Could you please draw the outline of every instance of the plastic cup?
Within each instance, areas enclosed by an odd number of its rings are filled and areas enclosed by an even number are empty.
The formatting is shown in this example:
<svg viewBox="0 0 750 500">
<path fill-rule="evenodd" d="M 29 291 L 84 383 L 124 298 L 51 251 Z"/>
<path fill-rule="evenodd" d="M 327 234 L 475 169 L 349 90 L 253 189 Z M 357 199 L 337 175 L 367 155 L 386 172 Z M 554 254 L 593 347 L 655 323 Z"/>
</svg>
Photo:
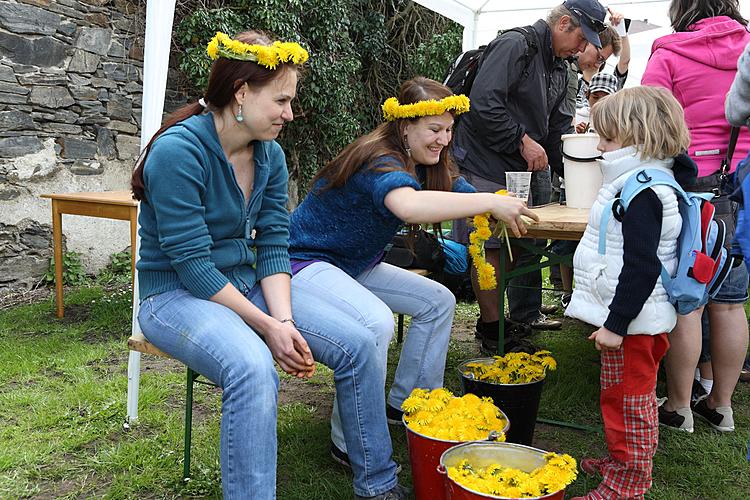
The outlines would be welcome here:
<svg viewBox="0 0 750 500">
<path fill-rule="evenodd" d="M 506 180 L 506 185 L 508 192 L 513 194 L 518 198 L 522 199 L 528 203 L 530 191 L 531 176 L 533 172 L 505 172 Z"/>
</svg>

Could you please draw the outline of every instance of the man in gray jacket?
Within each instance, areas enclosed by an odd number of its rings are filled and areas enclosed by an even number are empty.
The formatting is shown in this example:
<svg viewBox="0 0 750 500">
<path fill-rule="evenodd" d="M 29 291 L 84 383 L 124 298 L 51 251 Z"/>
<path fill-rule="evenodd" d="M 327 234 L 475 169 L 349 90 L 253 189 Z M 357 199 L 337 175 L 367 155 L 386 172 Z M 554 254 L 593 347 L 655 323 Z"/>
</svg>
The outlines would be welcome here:
<svg viewBox="0 0 750 500">
<path fill-rule="evenodd" d="M 470 94 L 471 110 L 461 117 L 455 132 L 453 153 L 464 177 L 480 191 L 493 192 L 505 188 L 505 171 L 532 171 L 532 204 L 545 204 L 551 189 L 549 167 L 562 174 L 561 135 L 572 130 L 572 116 L 563 112 L 560 105 L 566 97 L 567 75 L 564 59 L 585 50 L 588 42 L 601 49 L 599 35 L 605 28 L 606 9 L 596 0 L 567 0 L 562 4 L 552 9 L 546 20 L 539 20 L 531 26 L 503 33 L 486 47 Z M 509 289 L 510 319 L 539 329 L 560 328 L 561 322 L 547 319 L 541 312 L 541 272 L 535 272 L 518 278 L 510 284 L 533 288 Z M 480 291 L 474 275 L 473 283 L 480 307 L 481 317 L 477 324 L 477 333 L 483 337 L 483 346 L 489 350 L 496 349 L 499 316 L 497 291 Z M 501 242 L 492 239 L 485 244 L 487 261 L 498 268 Z M 456 221 L 454 233 L 458 239 L 469 240 L 465 221 Z M 519 263 L 535 261 L 533 257 L 526 255 Z"/>
</svg>

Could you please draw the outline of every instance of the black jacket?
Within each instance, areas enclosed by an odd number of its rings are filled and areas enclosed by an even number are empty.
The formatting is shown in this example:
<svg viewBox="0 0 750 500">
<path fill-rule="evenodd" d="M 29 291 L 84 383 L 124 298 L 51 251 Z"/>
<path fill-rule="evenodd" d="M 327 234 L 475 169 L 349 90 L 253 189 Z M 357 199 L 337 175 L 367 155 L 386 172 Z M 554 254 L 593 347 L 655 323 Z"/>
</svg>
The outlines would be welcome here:
<svg viewBox="0 0 750 500">
<path fill-rule="evenodd" d="M 456 130 L 453 145 L 454 156 L 460 168 L 484 178 L 503 183 L 505 171 L 525 171 L 529 168 L 520 153 L 521 138 L 526 133 L 546 150 L 551 167 L 557 172 L 562 173 L 561 134 L 572 131 L 572 116 L 562 113 L 560 104 L 565 100 L 568 75 L 563 60 L 553 55 L 550 29 L 545 21 L 539 20 L 533 26 L 537 41 L 537 51 L 531 60 L 527 61 L 527 42 L 522 34 L 514 31 L 504 33 L 491 42 L 483 54 L 480 66 L 470 94 L 471 110 L 461 117 Z"/>
</svg>

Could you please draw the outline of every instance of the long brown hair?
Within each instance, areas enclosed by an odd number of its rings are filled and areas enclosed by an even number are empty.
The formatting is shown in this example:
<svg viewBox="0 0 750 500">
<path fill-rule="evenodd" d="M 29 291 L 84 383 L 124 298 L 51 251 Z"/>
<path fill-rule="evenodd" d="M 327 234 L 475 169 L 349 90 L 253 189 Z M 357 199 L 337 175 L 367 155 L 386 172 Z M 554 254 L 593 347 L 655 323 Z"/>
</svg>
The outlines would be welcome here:
<svg viewBox="0 0 750 500">
<path fill-rule="evenodd" d="M 403 135 L 406 124 L 421 118 L 401 119 L 381 124 L 369 133 L 356 139 L 316 174 L 311 183 L 311 190 L 320 179 L 324 179 L 327 183 L 319 189 L 324 190 L 343 186 L 349 178 L 362 168 L 374 168 L 378 171 L 386 171 L 404 170 L 416 178 L 416 165 L 407 150 Z M 423 77 L 417 77 L 402 83 L 398 98 L 399 104 L 410 104 L 430 99 L 439 100 L 454 94 L 449 88 L 433 80 Z M 450 191 L 458 173 L 450 153 L 450 143 L 442 150 L 437 164 L 426 169 L 423 189 L 446 191 Z M 400 161 L 401 166 L 394 162 L 389 166 L 371 167 L 373 162 L 382 156 L 391 156 Z"/>
<path fill-rule="evenodd" d="M 690 31 L 690 26 L 703 19 L 713 17 L 722 16 L 726 16 L 747 27 L 748 21 L 743 18 L 740 12 L 738 0 L 672 0 L 669 9 L 669 15 L 672 27 L 676 32 Z"/>
<path fill-rule="evenodd" d="M 298 71 L 297 67 L 291 63 L 280 64 L 276 70 L 270 70 L 252 61 L 241 61 L 220 57 L 213 62 L 210 72 L 208 84 L 204 98 L 208 111 L 219 111 L 232 104 L 234 95 L 240 87 L 246 83 L 252 88 L 258 89 L 263 87 L 289 70 Z M 131 179 L 131 187 L 134 199 L 141 200 L 145 199 L 145 186 L 143 178 L 143 170 L 146 158 L 155 140 L 165 131 L 179 122 L 183 121 L 192 116 L 200 114 L 204 111 L 203 105 L 196 101 L 180 108 L 168 116 L 162 126 L 153 136 L 139 157 Z M 234 39 L 248 44 L 269 45 L 273 44 L 270 37 L 259 31 L 247 31 L 237 34 Z"/>
</svg>

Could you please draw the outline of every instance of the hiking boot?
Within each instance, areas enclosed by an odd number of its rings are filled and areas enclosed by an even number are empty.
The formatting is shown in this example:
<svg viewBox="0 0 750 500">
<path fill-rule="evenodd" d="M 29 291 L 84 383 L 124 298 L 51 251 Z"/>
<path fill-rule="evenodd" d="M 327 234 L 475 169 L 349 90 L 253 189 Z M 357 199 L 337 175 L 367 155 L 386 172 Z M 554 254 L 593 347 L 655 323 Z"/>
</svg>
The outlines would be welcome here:
<svg viewBox="0 0 750 500">
<path fill-rule="evenodd" d="M 402 486 L 397 484 L 394 488 L 382 494 L 370 497 L 363 497 L 355 494 L 355 500 L 405 500 L 409 498 L 410 491 L 406 488 Z"/>
<path fill-rule="evenodd" d="M 529 325 L 532 329 L 543 330 L 559 330 L 562 326 L 562 322 L 558 320 L 549 319 L 545 314 L 540 313 L 538 317 L 529 323 Z"/>
<path fill-rule="evenodd" d="M 515 352 L 523 352 L 533 354 L 541 349 L 528 338 L 511 336 L 505 338 L 504 347 L 504 353 Z M 480 351 L 485 354 L 493 356 L 498 354 L 498 343 L 497 339 L 484 338 L 480 347 Z"/>
<path fill-rule="evenodd" d="M 708 422 L 714 429 L 723 432 L 733 432 L 735 429 L 733 418 L 733 409 L 729 406 L 718 406 L 715 408 L 709 408 L 707 402 L 708 396 L 707 395 L 698 399 L 693 407 L 693 411 Z"/>
<path fill-rule="evenodd" d="M 545 315 L 549 315 L 553 314 L 557 311 L 558 307 L 557 305 L 553 304 L 542 304 L 539 309 L 540 313 L 544 314 Z"/>
<path fill-rule="evenodd" d="M 492 338 L 497 338 L 498 334 L 499 325 L 499 321 L 487 322 L 481 321 L 481 318 L 478 318 L 476 323 L 475 332 L 475 338 L 481 340 L 489 335 Z"/>
<path fill-rule="evenodd" d="M 403 425 L 403 421 L 402 419 L 403 415 L 403 411 L 400 410 L 394 407 L 387 403 L 386 408 L 386 412 L 387 420 L 389 425 Z"/>
<path fill-rule="evenodd" d="M 606 458 L 583 458 L 579 464 L 582 471 L 586 474 L 590 476 L 598 475 L 602 475 L 602 467 L 606 464 L 607 460 Z"/>
<path fill-rule="evenodd" d="M 667 400 L 667 397 L 657 399 L 658 405 L 658 415 L 659 425 L 663 426 L 670 429 L 677 430 L 690 433 L 694 433 L 694 422 L 692 412 L 690 408 L 678 408 L 672 412 L 663 407 Z"/>
<path fill-rule="evenodd" d="M 340 449 L 331 441 L 330 447 L 331 451 L 331 456 L 333 459 L 335 461 L 346 468 L 351 469 L 351 463 L 348 454 L 344 451 Z M 397 474 L 401 473 L 402 468 L 400 464 L 397 464 L 396 473 Z"/>
</svg>

